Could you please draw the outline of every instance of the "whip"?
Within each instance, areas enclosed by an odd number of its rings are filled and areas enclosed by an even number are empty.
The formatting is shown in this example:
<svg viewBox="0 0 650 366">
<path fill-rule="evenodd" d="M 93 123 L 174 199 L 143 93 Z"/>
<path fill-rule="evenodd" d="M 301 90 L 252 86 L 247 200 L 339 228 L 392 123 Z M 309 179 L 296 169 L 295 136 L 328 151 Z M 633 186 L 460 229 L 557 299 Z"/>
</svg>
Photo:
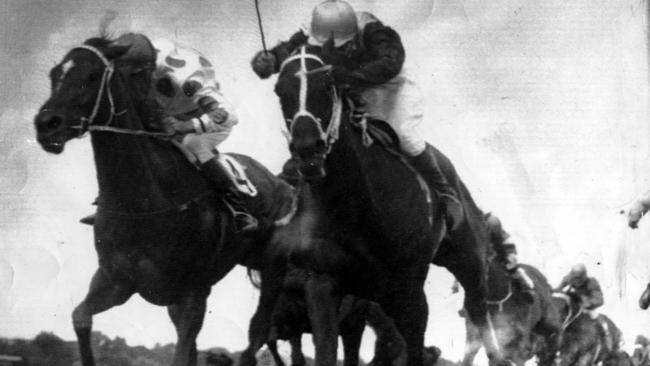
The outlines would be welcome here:
<svg viewBox="0 0 650 366">
<path fill-rule="evenodd" d="M 268 53 L 266 45 L 264 32 L 259 7 L 258 0 L 254 0 L 255 7 L 257 16 L 259 30 L 260 30 L 261 41 L 265 55 L 268 54 Z"/>
</svg>

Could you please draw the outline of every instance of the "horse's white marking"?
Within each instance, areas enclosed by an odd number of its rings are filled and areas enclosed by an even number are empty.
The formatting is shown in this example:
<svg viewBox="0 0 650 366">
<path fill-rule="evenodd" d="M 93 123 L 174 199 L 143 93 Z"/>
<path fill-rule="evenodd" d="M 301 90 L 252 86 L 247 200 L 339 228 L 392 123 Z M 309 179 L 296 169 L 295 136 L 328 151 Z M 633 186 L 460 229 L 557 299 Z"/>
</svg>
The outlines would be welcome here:
<svg viewBox="0 0 650 366">
<path fill-rule="evenodd" d="M 60 80 L 64 80 L 63 79 L 69 71 L 71 69 L 75 66 L 74 60 L 70 59 L 72 60 L 69 60 L 63 64 L 62 65 L 62 72 Z"/>
</svg>

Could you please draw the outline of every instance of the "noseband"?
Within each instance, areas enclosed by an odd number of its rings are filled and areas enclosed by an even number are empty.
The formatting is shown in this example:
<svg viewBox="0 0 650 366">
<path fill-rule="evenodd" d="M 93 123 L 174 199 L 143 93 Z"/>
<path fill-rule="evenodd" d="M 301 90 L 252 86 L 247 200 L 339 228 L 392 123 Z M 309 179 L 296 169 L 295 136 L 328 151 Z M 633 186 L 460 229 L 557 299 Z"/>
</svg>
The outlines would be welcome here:
<svg viewBox="0 0 650 366">
<path fill-rule="evenodd" d="M 331 146 L 338 140 L 339 134 L 339 129 L 341 118 L 342 102 L 335 86 L 332 86 L 332 111 L 329 123 L 327 129 L 323 129 L 322 121 L 308 110 L 306 106 L 308 87 L 308 75 L 313 73 L 328 71 L 332 65 L 326 65 L 321 58 L 315 55 L 306 53 L 306 46 L 302 46 L 300 52 L 289 57 L 280 66 L 280 74 L 288 64 L 298 60 L 300 61 L 300 69 L 295 75 L 300 79 L 299 102 L 299 109 L 289 121 L 289 133 L 288 138 L 290 143 L 296 121 L 300 117 L 306 117 L 316 125 L 320 137 L 325 143 L 327 148 L 327 152 L 331 151 Z M 322 66 L 312 70 L 307 70 L 306 63 L 307 59 L 315 60 Z"/>
</svg>

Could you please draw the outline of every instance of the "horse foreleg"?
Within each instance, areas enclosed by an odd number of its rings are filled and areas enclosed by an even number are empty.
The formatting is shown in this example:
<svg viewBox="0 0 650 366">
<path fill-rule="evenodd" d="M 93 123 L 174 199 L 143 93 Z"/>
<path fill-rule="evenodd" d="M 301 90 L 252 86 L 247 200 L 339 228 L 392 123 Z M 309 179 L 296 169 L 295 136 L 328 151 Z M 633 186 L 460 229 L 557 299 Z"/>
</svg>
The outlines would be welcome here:
<svg viewBox="0 0 650 366">
<path fill-rule="evenodd" d="M 267 342 L 267 346 L 275 362 L 276 366 L 285 366 L 284 362 L 280 356 L 277 347 L 277 341 L 278 340 L 274 339 Z"/>
<path fill-rule="evenodd" d="M 202 326 L 206 309 L 206 300 L 210 290 L 208 289 L 204 291 L 190 293 L 184 296 L 178 304 L 171 305 L 167 306 L 168 313 L 176 329 L 178 339 L 172 364 L 174 366 L 193 366 L 197 364 L 197 356 L 196 339 Z"/>
<path fill-rule="evenodd" d="M 77 336 L 81 361 L 83 366 L 95 366 L 91 343 L 92 319 L 93 315 L 100 313 L 114 307 L 122 304 L 128 300 L 134 291 L 125 286 L 111 282 L 101 269 L 98 269 L 92 277 L 88 293 L 85 298 L 74 310 L 72 314 L 73 324 L 74 329 Z"/>
<path fill-rule="evenodd" d="M 249 340 L 249 345 L 241 354 L 239 362 L 239 366 L 253 366 L 257 364 L 256 355 L 257 351 L 268 341 L 272 323 L 273 312 L 277 303 L 282 290 L 282 283 L 284 276 L 284 272 L 281 268 L 281 265 L 275 265 L 270 268 L 263 270 L 261 274 L 262 282 L 260 293 L 260 297 L 256 311 L 250 321 L 248 334 Z"/>
<path fill-rule="evenodd" d="M 375 350 L 375 359 L 372 364 L 376 365 L 405 366 L 407 361 L 407 347 L 406 342 L 397 328 L 394 321 L 386 314 L 381 306 L 374 302 L 366 300 L 359 300 L 360 305 L 365 309 L 365 318 L 369 326 L 375 331 L 377 339 Z"/>
<path fill-rule="evenodd" d="M 428 269 L 428 264 L 425 265 L 417 267 L 413 266 L 406 271 L 394 275 L 387 289 L 387 298 L 383 299 L 381 303 L 383 309 L 394 321 L 397 328 L 406 342 L 407 346 L 408 366 L 421 366 L 423 362 L 424 336 L 428 319 L 428 311 L 427 300 L 423 288 Z"/>
<path fill-rule="evenodd" d="M 314 340 L 315 350 L 315 366 L 335 366 L 337 362 L 338 330 L 338 322 L 337 315 L 340 303 L 340 298 L 335 295 L 336 286 L 332 278 L 326 275 L 313 273 L 309 277 L 305 284 L 305 297 Z"/>
<path fill-rule="evenodd" d="M 366 322 L 366 318 L 360 305 L 360 301 L 351 296 L 348 296 L 343 299 L 341 307 L 339 310 L 339 331 L 342 339 L 344 354 L 344 366 L 357 366 L 359 363 L 359 351 L 362 337 Z"/>
<path fill-rule="evenodd" d="M 463 358 L 462 365 L 467 366 L 472 366 L 474 360 L 476 355 L 482 346 L 480 330 L 468 319 L 466 319 L 466 337 L 464 354 Z"/>
<path fill-rule="evenodd" d="M 468 253 L 459 261 L 455 261 L 447 265 L 448 270 L 455 276 L 463 287 L 465 292 L 464 307 L 467 317 L 477 328 L 484 347 L 492 364 L 504 364 L 508 365 L 511 363 L 505 360 L 493 330 L 489 316 L 487 306 L 487 286 L 485 281 L 487 268 L 483 258 L 477 253 Z"/>
<path fill-rule="evenodd" d="M 302 351 L 302 343 L 301 341 L 302 335 L 300 334 L 290 338 L 289 340 L 291 347 L 291 354 L 292 366 L 306 366 L 306 360 Z"/>
</svg>

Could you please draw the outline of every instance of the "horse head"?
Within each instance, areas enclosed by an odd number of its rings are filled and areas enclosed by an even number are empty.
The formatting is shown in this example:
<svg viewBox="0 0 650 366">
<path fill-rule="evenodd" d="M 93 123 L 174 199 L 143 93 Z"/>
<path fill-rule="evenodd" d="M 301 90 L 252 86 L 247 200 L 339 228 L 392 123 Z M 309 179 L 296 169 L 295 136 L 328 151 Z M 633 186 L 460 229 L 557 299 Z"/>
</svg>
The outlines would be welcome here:
<svg viewBox="0 0 650 366">
<path fill-rule="evenodd" d="M 91 38 L 68 52 L 61 62 L 52 68 L 49 75 L 51 82 L 51 95 L 40 109 L 34 121 L 38 141 L 44 150 L 57 154 L 62 152 L 67 141 L 82 136 L 94 125 L 108 125 L 121 113 L 117 109 L 114 90 L 115 84 L 126 77 L 130 83 L 130 94 L 146 94 L 155 59 L 155 51 L 145 36 L 129 33 L 113 41 L 105 38 Z M 121 79 L 114 76 L 115 70 L 124 78 Z M 147 51 L 147 44 L 151 48 Z"/>
<path fill-rule="evenodd" d="M 341 101 L 333 81 L 328 72 L 329 66 L 317 55 L 320 48 L 303 46 L 299 51 L 288 58 L 281 64 L 278 81 L 274 90 L 279 97 L 282 109 L 289 131 L 289 148 L 292 155 L 299 163 L 298 170 L 305 179 L 314 181 L 323 178 L 326 174 L 324 166 L 326 156 L 338 137 L 338 128 L 341 112 Z"/>
</svg>

